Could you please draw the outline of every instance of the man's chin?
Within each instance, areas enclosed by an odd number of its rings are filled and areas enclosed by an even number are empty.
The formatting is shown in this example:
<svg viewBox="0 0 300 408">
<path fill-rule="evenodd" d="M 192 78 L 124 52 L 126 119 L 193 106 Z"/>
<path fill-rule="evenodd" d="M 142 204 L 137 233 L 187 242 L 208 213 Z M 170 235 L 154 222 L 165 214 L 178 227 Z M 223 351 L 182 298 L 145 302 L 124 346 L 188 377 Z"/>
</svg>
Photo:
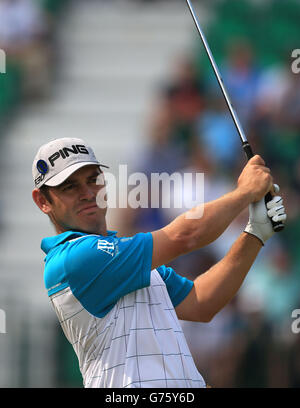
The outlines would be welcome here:
<svg viewBox="0 0 300 408">
<path fill-rule="evenodd" d="M 69 223 L 64 222 L 60 223 L 60 225 L 64 231 L 75 231 L 82 232 L 88 234 L 96 234 L 98 235 L 106 232 L 106 225 L 105 218 L 100 216 L 97 214 L 90 214 L 83 216 L 77 216 L 72 219 Z"/>
<path fill-rule="evenodd" d="M 100 234 L 100 226 L 94 223 L 92 225 L 88 224 L 81 224 L 65 226 L 64 229 L 64 231 L 73 231 L 80 232 L 88 234 Z"/>
</svg>

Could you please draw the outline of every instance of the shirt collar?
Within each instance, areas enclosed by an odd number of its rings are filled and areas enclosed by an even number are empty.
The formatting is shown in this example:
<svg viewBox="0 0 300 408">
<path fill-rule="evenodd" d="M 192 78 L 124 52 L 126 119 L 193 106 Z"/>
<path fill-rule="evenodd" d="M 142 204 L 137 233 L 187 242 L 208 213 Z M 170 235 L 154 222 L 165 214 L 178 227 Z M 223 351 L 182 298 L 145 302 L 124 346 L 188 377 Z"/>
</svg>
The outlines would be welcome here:
<svg viewBox="0 0 300 408">
<path fill-rule="evenodd" d="M 77 238 L 83 236 L 90 235 L 90 234 L 82 232 L 76 231 L 66 231 L 66 232 L 59 234 L 55 236 L 44 238 L 41 243 L 41 248 L 47 255 L 50 250 L 66 241 Z M 117 231 L 115 231 L 107 230 L 107 236 L 113 236 L 117 234 Z M 101 236 L 100 233 L 99 236 Z"/>
</svg>

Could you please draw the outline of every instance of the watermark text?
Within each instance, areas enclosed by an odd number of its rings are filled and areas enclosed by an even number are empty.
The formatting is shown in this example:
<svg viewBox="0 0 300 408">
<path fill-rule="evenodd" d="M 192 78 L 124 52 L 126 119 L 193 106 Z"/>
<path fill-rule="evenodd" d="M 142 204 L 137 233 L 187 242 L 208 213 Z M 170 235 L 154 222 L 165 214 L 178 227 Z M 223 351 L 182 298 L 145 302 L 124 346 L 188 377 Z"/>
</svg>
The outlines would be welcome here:
<svg viewBox="0 0 300 408">
<path fill-rule="evenodd" d="M 296 334 L 300 333 L 300 309 L 294 309 L 292 312 L 291 317 L 295 319 L 292 323 L 291 328 L 292 332 L 295 334 Z"/>
<path fill-rule="evenodd" d="M 6 54 L 4 50 L 2 49 L 0 49 L 0 74 L 5 74 L 6 72 Z"/>
<path fill-rule="evenodd" d="M 0 309 L 0 334 L 6 333 L 6 314 L 4 310 Z"/>
<path fill-rule="evenodd" d="M 128 174 L 127 165 L 119 165 L 118 175 L 108 172 L 103 173 L 98 176 L 97 184 L 103 186 L 99 191 L 97 195 L 96 201 L 99 208 L 130 208 L 134 209 L 141 208 L 150 208 L 177 209 L 186 212 L 186 218 L 193 219 L 198 219 L 203 216 L 204 206 L 204 173 L 197 173 L 177 172 L 170 174 L 165 172 L 161 173 L 153 173 L 149 176 L 143 173 L 139 172 Z"/>
<path fill-rule="evenodd" d="M 300 73 L 300 49 L 294 49 L 292 52 L 291 57 L 294 59 L 292 63 L 291 68 L 293 73 L 296 74 Z"/>
</svg>

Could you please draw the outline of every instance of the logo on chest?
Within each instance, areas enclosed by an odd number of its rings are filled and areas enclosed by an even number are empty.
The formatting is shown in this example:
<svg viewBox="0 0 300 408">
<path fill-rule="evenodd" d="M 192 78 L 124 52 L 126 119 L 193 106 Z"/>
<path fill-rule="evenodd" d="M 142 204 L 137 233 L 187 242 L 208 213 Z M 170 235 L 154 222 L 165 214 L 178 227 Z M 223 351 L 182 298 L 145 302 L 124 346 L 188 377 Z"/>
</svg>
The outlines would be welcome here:
<svg viewBox="0 0 300 408">
<path fill-rule="evenodd" d="M 107 253 L 112 256 L 113 256 L 115 251 L 115 247 L 114 243 L 110 242 L 106 240 L 98 240 L 97 249 Z"/>
</svg>

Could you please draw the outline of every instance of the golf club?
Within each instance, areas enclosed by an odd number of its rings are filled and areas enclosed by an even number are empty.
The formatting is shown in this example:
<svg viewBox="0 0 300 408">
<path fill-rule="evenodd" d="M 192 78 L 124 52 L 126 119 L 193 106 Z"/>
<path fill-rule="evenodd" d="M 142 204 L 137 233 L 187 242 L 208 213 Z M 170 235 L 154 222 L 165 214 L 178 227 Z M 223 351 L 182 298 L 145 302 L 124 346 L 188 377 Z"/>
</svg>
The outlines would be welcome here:
<svg viewBox="0 0 300 408">
<path fill-rule="evenodd" d="M 200 26 L 199 21 L 196 15 L 190 0 L 186 0 L 188 6 L 201 39 L 214 72 L 231 115 L 241 140 L 243 149 L 245 153 L 248 160 L 254 156 L 252 149 L 248 141 L 244 131 L 242 127 L 225 88 L 224 83 L 211 51 L 203 32 Z M 275 222 L 270 218 L 275 232 L 278 232 L 284 229 L 284 225 L 281 221 Z M 269 191 L 265 197 L 265 203 L 267 204 L 273 197 Z"/>
</svg>

